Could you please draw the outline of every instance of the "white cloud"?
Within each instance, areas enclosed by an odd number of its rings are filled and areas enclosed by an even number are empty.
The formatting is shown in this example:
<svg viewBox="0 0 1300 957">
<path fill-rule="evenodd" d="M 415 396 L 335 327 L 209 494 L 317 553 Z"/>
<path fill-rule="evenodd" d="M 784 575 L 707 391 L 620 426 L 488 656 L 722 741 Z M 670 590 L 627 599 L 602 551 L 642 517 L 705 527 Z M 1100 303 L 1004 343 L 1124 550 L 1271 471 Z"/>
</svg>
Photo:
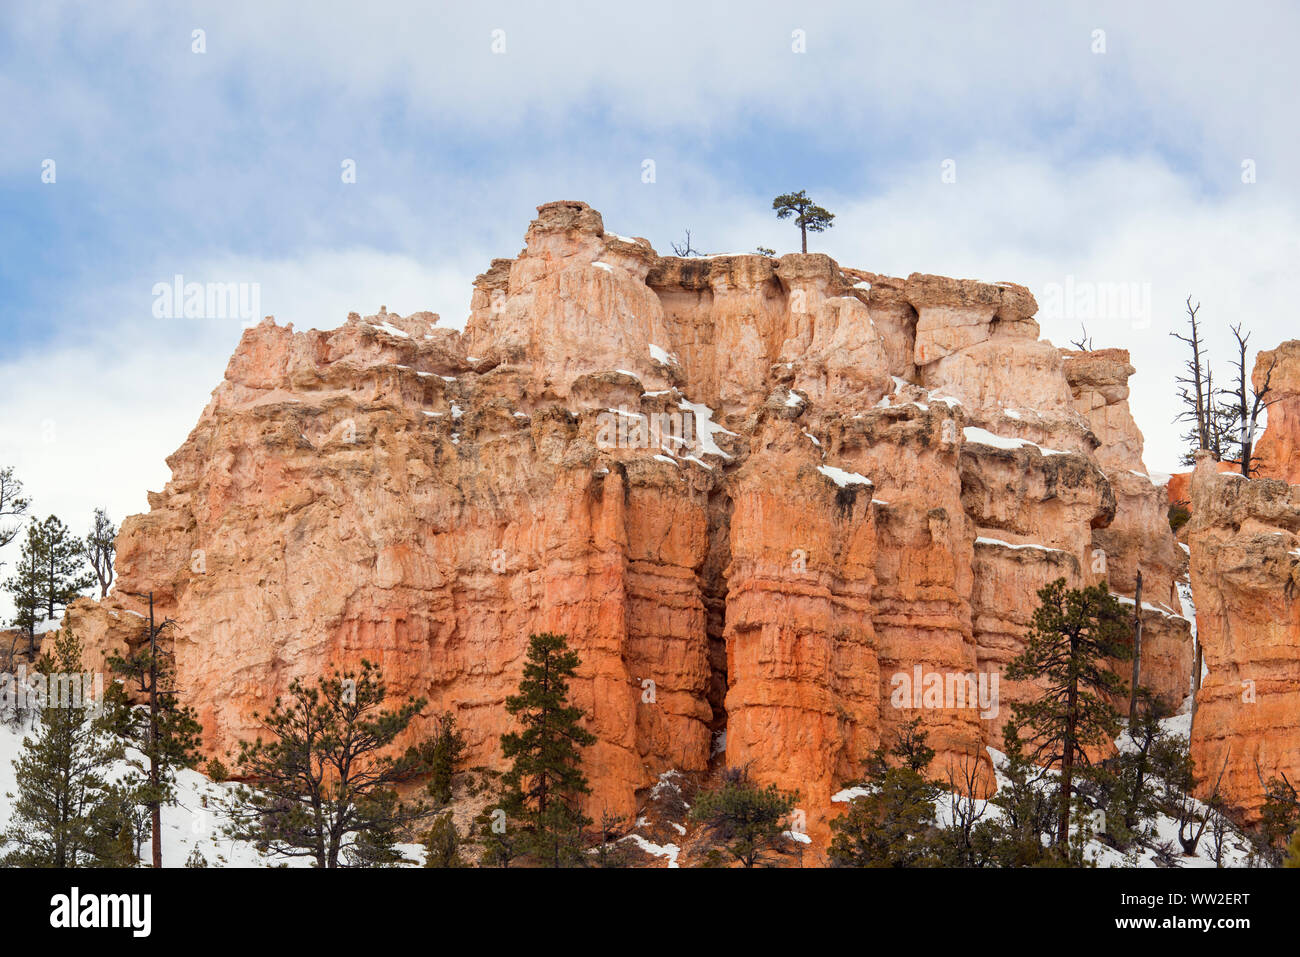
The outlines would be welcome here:
<svg viewBox="0 0 1300 957">
<path fill-rule="evenodd" d="M 1178 450 L 1172 382 L 1183 356 L 1168 335 L 1192 293 L 1222 353 L 1229 323 L 1242 320 L 1261 349 L 1293 336 L 1294 264 L 1300 256 L 1299 126 L 1293 117 L 1300 62 L 1291 52 L 1300 10 L 1284 4 L 1255 4 L 1247 16 L 1208 5 L 1097 4 L 1084 11 L 1013 2 L 990 9 L 962 3 L 709 6 L 697 3 L 453 6 L 317 3 L 310 13 L 274 4 L 196 3 L 163 13 L 147 5 L 25 6 L 0 12 L 15 58 L 0 76 L 0 141 L 0 176 L 35 183 L 42 157 L 58 158 L 60 185 L 89 190 L 84 216 L 122 246 L 133 278 L 104 291 L 93 268 L 50 296 L 48 344 L 0 358 L 0 463 L 14 464 L 36 499 L 36 513 L 56 512 L 79 529 L 99 503 L 121 518 L 168 478 L 163 458 L 184 441 L 239 336 L 233 323 L 151 319 L 151 285 L 179 273 L 196 282 L 259 282 L 262 311 L 300 327 L 335 327 L 348 312 L 436 310 L 453 327 L 467 314 L 471 280 L 495 256 L 514 255 L 533 206 L 555 198 L 587 199 L 620 234 L 648 236 L 662 252 L 687 227 L 707 250 L 794 249 L 796 232 L 768 209 L 773 193 L 803 186 L 839 215 L 834 229 L 813 241 L 844 264 L 902 276 L 914 271 L 1026 283 L 1037 295 L 1065 280 L 1149 283 L 1152 323 L 1089 322 L 1095 344 L 1130 348 L 1136 367 L 1132 400 L 1153 470 L 1174 471 Z M 1078 334 L 1077 322 L 1044 318 L 1043 334 L 1061 344 Z M 341 157 L 358 159 L 359 184 L 337 190 Z M 143 229 L 164 237 L 165 251 L 125 244 Z M 190 29 L 207 29 L 208 54 L 189 53 Z M 656 158 L 658 183 L 639 183 L 639 162 Z M 142 156 L 156 161 L 159 180 L 140 187 Z M 956 159 L 957 183 L 941 184 L 938 164 Z M 1257 161 L 1259 182 L 1241 184 L 1240 162 Z M 808 53 L 790 52 L 791 30 L 807 31 Z M 507 54 L 491 54 L 491 30 L 506 30 Z M 1106 29 L 1107 53 L 1088 51 L 1096 28 Z M 44 421 L 54 421 L 55 442 L 40 440 Z M 135 214 L 146 197 L 151 205 L 145 228 Z M 733 141 L 755 150 L 754 157 L 728 152 Z"/>
</svg>

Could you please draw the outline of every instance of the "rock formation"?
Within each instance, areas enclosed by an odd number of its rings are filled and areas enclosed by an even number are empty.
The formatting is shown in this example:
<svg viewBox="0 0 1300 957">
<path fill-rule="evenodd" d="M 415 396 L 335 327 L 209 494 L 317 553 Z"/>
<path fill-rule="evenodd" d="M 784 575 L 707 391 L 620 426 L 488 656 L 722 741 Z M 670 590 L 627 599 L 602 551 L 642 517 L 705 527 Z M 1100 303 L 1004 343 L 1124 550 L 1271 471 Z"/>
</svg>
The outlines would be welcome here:
<svg viewBox="0 0 1300 957">
<path fill-rule="evenodd" d="M 1253 819 L 1262 805 L 1263 783 L 1281 771 L 1294 783 L 1300 775 L 1300 737 L 1297 733 L 1297 717 L 1300 713 L 1300 531 L 1300 486 L 1269 478 L 1244 479 L 1240 474 L 1218 472 L 1208 453 L 1201 453 L 1192 481 L 1192 516 L 1186 529 L 1191 551 L 1191 582 L 1196 601 L 1196 620 L 1208 670 L 1197 698 L 1191 750 L 1208 792 L 1223 769 L 1222 796 Z"/>
<path fill-rule="evenodd" d="M 1273 350 L 1260 352 L 1257 356 L 1252 376 L 1253 387 L 1258 390 L 1269 389 L 1266 427 L 1256 446 L 1254 474 L 1279 479 L 1291 484 L 1300 484 L 1300 340 L 1288 340 Z"/>
<path fill-rule="evenodd" d="M 502 766 L 497 737 L 511 726 L 502 702 L 517 686 L 530 631 L 564 631 L 583 658 L 574 694 L 598 740 L 587 754 L 592 810 L 629 814 L 661 774 L 746 764 L 756 779 L 799 790 L 814 839 L 824 840 L 832 795 L 907 720 L 920 715 L 938 752 L 935 768 L 995 744 L 1019 689 L 1003 682 L 995 706 L 926 697 L 910 683 L 938 674 L 951 692 L 976 687 L 1018 654 L 1040 587 L 1059 576 L 1076 585 L 1107 578 L 1128 597 L 1141 567 L 1148 625 L 1143 678 L 1178 705 L 1190 671 L 1189 633 L 1173 588 L 1183 560 L 1165 521 L 1165 498 L 1141 465 L 1142 439 L 1127 408 L 1128 354 L 1064 352 L 1038 337 L 1035 301 L 1026 288 L 915 274 L 904 280 L 841 267 L 825 255 L 659 257 L 647 241 L 606 233 L 600 214 L 579 202 L 542 205 L 517 259 L 497 259 L 477 280 L 465 332 L 437 328 L 433 314 L 352 316 L 336 330 L 298 332 L 268 320 L 245 334 L 220 385 L 185 444 L 169 460 L 173 480 L 121 528 L 115 595 L 70 611 L 95 652 L 136 639 L 141 593 L 151 591 L 172 632 L 180 687 L 201 713 L 208 750 L 227 753 L 292 679 L 366 657 L 382 665 L 394 691 L 428 697 L 431 711 L 455 710 L 469 739 L 468 765 Z"/>
</svg>

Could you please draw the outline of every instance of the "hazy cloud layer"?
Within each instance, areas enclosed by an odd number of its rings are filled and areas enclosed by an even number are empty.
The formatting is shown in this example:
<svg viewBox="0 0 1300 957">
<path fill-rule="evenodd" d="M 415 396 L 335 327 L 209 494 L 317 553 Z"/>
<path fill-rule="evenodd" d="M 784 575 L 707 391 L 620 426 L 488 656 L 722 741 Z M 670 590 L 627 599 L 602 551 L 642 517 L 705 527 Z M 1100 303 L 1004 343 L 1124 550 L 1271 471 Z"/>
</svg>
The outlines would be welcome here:
<svg viewBox="0 0 1300 957">
<path fill-rule="evenodd" d="M 1150 294 L 1149 316 L 1096 316 L 1086 323 L 1095 343 L 1134 351 L 1133 403 L 1153 470 L 1175 469 L 1178 449 L 1171 384 L 1181 357 L 1169 336 L 1188 293 L 1201 300 L 1213 343 L 1225 350 L 1228 323 L 1244 321 L 1259 348 L 1296 335 L 1300 135 L 1294 116 L 1300 12 L 1292 5 L 1102 4 L 1084 12 L 1039 3 L 971 4 L 476 4 L 230 3 L 85 5 L 17 2 L 0 11 L 0 247 L 0 462 L 17 466 L 41 513 L 56 512 L 77 529 L 101 503 L 119 520 L 169 477 L 163 459 L 185 439 L 239 336 L 238 322 L 154 318 L 151 288 L 177 274 L 199 281 L 259 283 L 262 311 L 302 327 L 331 328 L 352 311 L 434 309 L 452 326 L 464 323 L 472 278 L 495 256 L 516 254 L 534 206 L 556 198 L 584 199 L 601 211 L 610 230 L 649 237 L 661 251 L 687 227 L 705 250 L 794 249 L 798 233 L 769 212 L 774 193 L 806 187 L 839 218 L 815 244 L 844 263 L 902 276 L 914 271 L 1026 283 L 1041 301 L 1071 283 L 1132 284 Z M 1078 335 L 1078 317 L 1041 314 L 1044 335 L 1061 344 Z M 357 183 L 341 182 L 341 163 L 356 161 Z M 641 183 L 642 160 L 655 160 L 656 182 Z M 56 161 L 56 183 L 40 182 L 44 160 Z M 940 182 L 943 161 L 955 162 L 956 182 Z M 193 31 L 202 29 L 206 53 L 192 53 Z M 1241 181 L 1244 161 L 1253 163 L 1256 182 Z"/>
</svg>

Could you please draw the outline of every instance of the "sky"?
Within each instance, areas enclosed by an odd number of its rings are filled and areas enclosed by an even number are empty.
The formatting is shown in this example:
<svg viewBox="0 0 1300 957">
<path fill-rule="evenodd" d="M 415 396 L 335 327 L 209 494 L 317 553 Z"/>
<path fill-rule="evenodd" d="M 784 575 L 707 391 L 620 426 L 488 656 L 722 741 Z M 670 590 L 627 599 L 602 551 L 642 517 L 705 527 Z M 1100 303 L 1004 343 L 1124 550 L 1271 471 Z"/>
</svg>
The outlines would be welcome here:
<svg viewBox="0 0 1300 957">
<path fill-rule="evenodd" d="M 40 516 L 53 513 L 81 532 L 101 505 L 119 522 L 171 477 L 164 460 L 189 434 L 242 332 L 241 320 L 158 316 L 157 283 L 256 283 L 259 313 L 299 327 L 334 328 L 351 312 L 432 310 L 457 329 L 467 318 L 472 279 L 497 256 L 514 256 L 539 203 L 580 198 L 601 211 L 608 230 L 647 238 L 663 253 L 688 230 L 704 252 L 798 251 L 798 230 L 772 215 L 771 197 L 800 188 L 837 214 L 833 228 L 810 242 L 845 265 L 903 277 L 914 272 L 1026 284 L 1039 299 L 1042 334 L 1061 346 L 1079 336 L 1082 317 L 1095 346 L 1129 348 L 1136 368 L 1131 399 L 1153 472 L 1177 470 L 1182 427 L 1174 424 L 1184 299 L 1193 296 L 1225 380 L 1233 322 L 1251 331 L 1251 352 L 1300 335 L 1294 316 L 1300 258 L 1299 6 L 1285 3 L 816 3 L 447 3 L 107 2 L 92 4 L 6 0 L 0 8 L 0 466 L 13 465 Z M 12 566 L 17 541 L 0 554 Z"/>
</svg>

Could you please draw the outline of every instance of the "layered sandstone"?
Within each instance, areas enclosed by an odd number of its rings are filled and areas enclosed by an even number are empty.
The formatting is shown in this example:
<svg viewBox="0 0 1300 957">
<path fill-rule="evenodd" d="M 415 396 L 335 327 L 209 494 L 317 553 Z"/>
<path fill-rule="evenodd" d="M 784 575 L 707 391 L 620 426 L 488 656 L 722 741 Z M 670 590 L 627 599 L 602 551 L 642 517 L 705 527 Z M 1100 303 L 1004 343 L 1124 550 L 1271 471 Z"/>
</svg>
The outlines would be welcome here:
<svg viewBox="0 0 1300 957">
<path fill-rule="evenodd" d="M 833 793 L 905 722 L 920 715 L 938 752 L 935 769 L 994 744 L 1020 690 L 1004 682 L 995 708 L 898 698 L 898 676 L 997 674 L 1021 649 L 1038 588 L 1061 576 L 1074 586 L 1104 579 L 1128 597 L 1140 567 L 1149 617 L 1143 679 L 1178 705 L 1190 666 L 1188 631 L 1172 592 L 1181 557 L 1164 517 L 1162 491 L 1145 476 L 1141 436 L 1127 410 L 1127 354 L 1065 353 L 1038 337 L 1035 300 L 1024 287 L 914 274 L 905 280 L 841 267 L 826 255 L 659 257 L 647 241 L 608 234 L 598 213 L 580 202 L 542 205 L 517 259 L 497 259 L 478 280 L 464 333 L 438 328 L 433 314 L 352 316 L 336 330 L 298 332 L 269 320 L 246 333 L 191 436 L 169 460 L 173 480 L 121 528 L 115 596 L 71 612 L 96 652 L 135 639 L 143 592 L 171 619 L 179 684 L 202 718 L 207 749 L 222 754 L 257 730 L 256 718 L 292 680 L 367 657 L 382 664 L 394 692 L 428 697 L 431 711 L 455 710 L 469 739 L 468 765 L 502 766 L 497 738 L 511 726 L 503 700 L 517 686 L 530 631 L 564 631 L 583 659 L 574 694 L 598 740 L 586 755 L 592 810 L 629 814 L 662 773 L 746 764 L 755 779 L 798 790 L 815 838 L 823 839 Z"/>
<path fill-rule="evenodd" d="M 1197 698 L 1191 750 L 1207 794 L 1222 770 L 1222 796 L 1252 819 L 1257 816 L 1263 800 L 1264 782 L 1281 773 L 1294 783 L 1300 775 L 1300 737 L 1296 732 L 1300 703 L 1300 538 L 1300 486 L 1269 478 L 1246 479 L 1238 474 L 1219 473 L 1207 452 L 1201 454 L 1192 480 L 1192 517 L 1187 527 L 1191 553 L 1191 583 L 1196 600 L 1198 633 L 1208 669 Z"/>
</svg>

